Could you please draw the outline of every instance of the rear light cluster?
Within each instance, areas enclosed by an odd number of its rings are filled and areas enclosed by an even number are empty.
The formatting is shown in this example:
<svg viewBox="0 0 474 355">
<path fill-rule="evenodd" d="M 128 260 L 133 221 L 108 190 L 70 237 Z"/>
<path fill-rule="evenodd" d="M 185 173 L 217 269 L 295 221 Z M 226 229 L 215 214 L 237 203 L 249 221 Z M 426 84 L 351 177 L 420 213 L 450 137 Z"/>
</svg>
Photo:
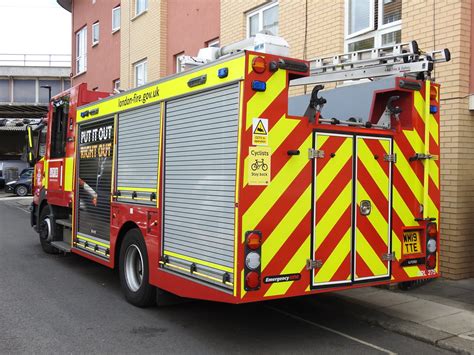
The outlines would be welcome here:
<svg viewBox="0 0 474 355">
<path fill-rule="evenodd" d="M 435 269 L 437 260 L 436 254 L 438 247 L 438 232 L 436 223 L 428 223 L 426 229 L 426 265 L 427 269 Z"/>
<path fill-rule="evenodd" d="M 246 291 L 257 290 L 260 288 L 261 278 L 261 249 L 262 235 L 260 231 L 247 231 L 245 235 L 245 265 L 244 269 L 245 283 L 244 287 Z"/>
</svg>

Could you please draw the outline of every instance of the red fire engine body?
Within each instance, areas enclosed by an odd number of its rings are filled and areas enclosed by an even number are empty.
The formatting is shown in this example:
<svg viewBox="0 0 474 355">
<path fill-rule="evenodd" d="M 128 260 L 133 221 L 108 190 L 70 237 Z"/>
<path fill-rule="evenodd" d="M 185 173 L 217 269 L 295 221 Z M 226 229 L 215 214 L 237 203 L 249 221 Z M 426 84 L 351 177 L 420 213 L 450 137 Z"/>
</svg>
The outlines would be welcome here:
<svg viewBox="0 0 474 355">
<path fill-rule="evenodd" d="M 439 219 L 440 197 L 439 172 L 439 85 L 428 80 L 429 68 L 416 78 L 405 75 L 392 76 L 378 88 L 369 83 L 350 86 L 320 92 L 318 87 L 309 95 L 289 100 L 290 83 L 318 76 L 308 62 L 279 55 L 246 50 L 117 95 L 89 91 L 81 85 L 52 98 L 47 121 L 46 154 L 35 164 L 34 193 L 31 222 L 39 233 L 43 248 L 47 253 L 73 252 L 111 268 L 119 268 L 122 289 L 128 301 L 139 306 L 153 304 L 157 288 L 185 297 L 233 303 L 241 303 L 383 284 L 405 282 L 439 276 Z M 342 107 L 365 106 L 366 116 L 328 116 L 325 111 L 331 104 L 336 113 Z M 366 105 L 353 96 L 367 86 Z M 404 56 L 406 63 L 434 59 Z M 296 107 L 297 114 L 291 114 L 290 107 Z"/>
</svg>

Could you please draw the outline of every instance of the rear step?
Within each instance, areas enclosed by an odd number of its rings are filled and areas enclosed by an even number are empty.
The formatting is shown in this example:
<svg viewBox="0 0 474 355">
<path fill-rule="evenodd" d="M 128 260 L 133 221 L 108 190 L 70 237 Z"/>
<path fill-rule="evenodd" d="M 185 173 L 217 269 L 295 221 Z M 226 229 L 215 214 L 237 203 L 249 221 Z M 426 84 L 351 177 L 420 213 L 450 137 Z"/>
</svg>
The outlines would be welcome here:
<svg viewBox="0 0 474 355">
<path fill-rule="evenodd" d="M 62 226 L 72 229 L 72 221 L 69 219 L 57 219 L 55 220 L 56 224 L 60 225 L 64 225 Z"/>
<path fill-rule="evenodd" d="M 71 246 L 69 243 L 62 241 L 51 241 L 50 244 L 54 247 L 64 252 L 69 253 L 71 250 Z"/>
</svg>

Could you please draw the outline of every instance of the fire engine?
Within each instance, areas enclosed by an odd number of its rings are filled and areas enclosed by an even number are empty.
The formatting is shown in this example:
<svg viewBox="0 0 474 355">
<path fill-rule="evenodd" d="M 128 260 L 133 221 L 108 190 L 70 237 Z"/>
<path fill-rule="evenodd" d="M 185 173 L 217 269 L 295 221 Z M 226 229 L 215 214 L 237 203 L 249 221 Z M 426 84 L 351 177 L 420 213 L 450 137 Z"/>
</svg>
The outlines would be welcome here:
<svg viewBox="0 0 474 355">
<path fill-rule="evenodd" d="M 440 86 L 430 77 L 436 63 L 450 61 L 448 49 L 422 52 L 415 41 L 307 61 L 288 57 L 289 48 L 284 38 L 260 34 L 230 46 L 202 49 L 197 57 L 186 57 L 181 61 L 184 71 L 137 88 L 113 95 L 90 91 L 82 84 L 54 97 L 42 129 L 44 138 L 34 147 L 35 173 L 31 220 L 45 253 L 74 253 L 119 271 L 121 286 L 127 300 L 138 307 L 152 305 L 165 291 L 184 297 L 232 303 L 242 303 L 313 294 L 330 291 L 439 277 L 439 228 L 440 206 L 439 149 Z"/>
</svg>

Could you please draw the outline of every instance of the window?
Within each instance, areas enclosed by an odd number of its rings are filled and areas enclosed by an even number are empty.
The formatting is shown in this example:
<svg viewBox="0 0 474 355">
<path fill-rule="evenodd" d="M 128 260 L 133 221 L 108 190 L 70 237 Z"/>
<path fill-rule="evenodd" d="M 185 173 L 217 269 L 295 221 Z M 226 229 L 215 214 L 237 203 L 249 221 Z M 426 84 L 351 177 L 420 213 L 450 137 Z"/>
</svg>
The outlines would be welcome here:
<svg viewBox="0 0 474 355">
<path fill-rule="evenodd" d="M 137 16 L 141 14 L 142 13 L 147 10 L 148 6 L 148 0 L 136 0 L 135 3 L 135 16 Z"/>
<path fill-rule="evenodd" d="M 113 8 L 112 11 L 112 32 L 115 32 L 119 30 L 120 28 L 120 24 L 121 10 L 120 6 Z"/>
<path fill-rule="evenodd" d="M 253 37 L 258 33 L 262 31 L 268 31 L 274 35 L 278 35 L 278 3 L 273 2 L 265 6 L 251 12 L 247 16 L 247 37 Z"/>
<path fill-rule="evenodd" d="M 120 89 L 120 79 L 117 79 L 113 81 L 113 87 L 114 91 L 119 91 Z"/>
<path fill-rule="evenodd" d="M 402 0 L 346 0 L 345 19 L 345 37 L 346 49 L 349 51 L 355 51 L 388 45 L 392 45 L 401 42 L 401 26 Z"/>
<path fill-rule="evenodd" d="M 76 33 L 76 75 L 86 71 L 87 67 L 87 27 L 84 27 Z"/>
<path fill-rule="evenodd" d="M 182 52 L 175 55 L 175 72 L 178 73 L 183 71 L 183 69 L 181 65 L 181 61 L 184 57 L 185 56 L 184 52 Z"/>
<path fill-rule="evenodd" d="M 220 45 L 219 37 L 215 39 L 211 40 L 207 42 L 207 47 L 219 47 Z"/>
<path fill-rule="evenodd" d="M 135 87 L 138 87 L 144 85 L 147 81 L 147 62 L 146 60 L 142 60 L 134 65 L 135 81 Z"/>
<path fill-rule="evenodd" d="M 92 25 L 92 46 L 94 46 L 98 44 L 99 42 L 99 22 L 97 22 Z"/>
</svg>

